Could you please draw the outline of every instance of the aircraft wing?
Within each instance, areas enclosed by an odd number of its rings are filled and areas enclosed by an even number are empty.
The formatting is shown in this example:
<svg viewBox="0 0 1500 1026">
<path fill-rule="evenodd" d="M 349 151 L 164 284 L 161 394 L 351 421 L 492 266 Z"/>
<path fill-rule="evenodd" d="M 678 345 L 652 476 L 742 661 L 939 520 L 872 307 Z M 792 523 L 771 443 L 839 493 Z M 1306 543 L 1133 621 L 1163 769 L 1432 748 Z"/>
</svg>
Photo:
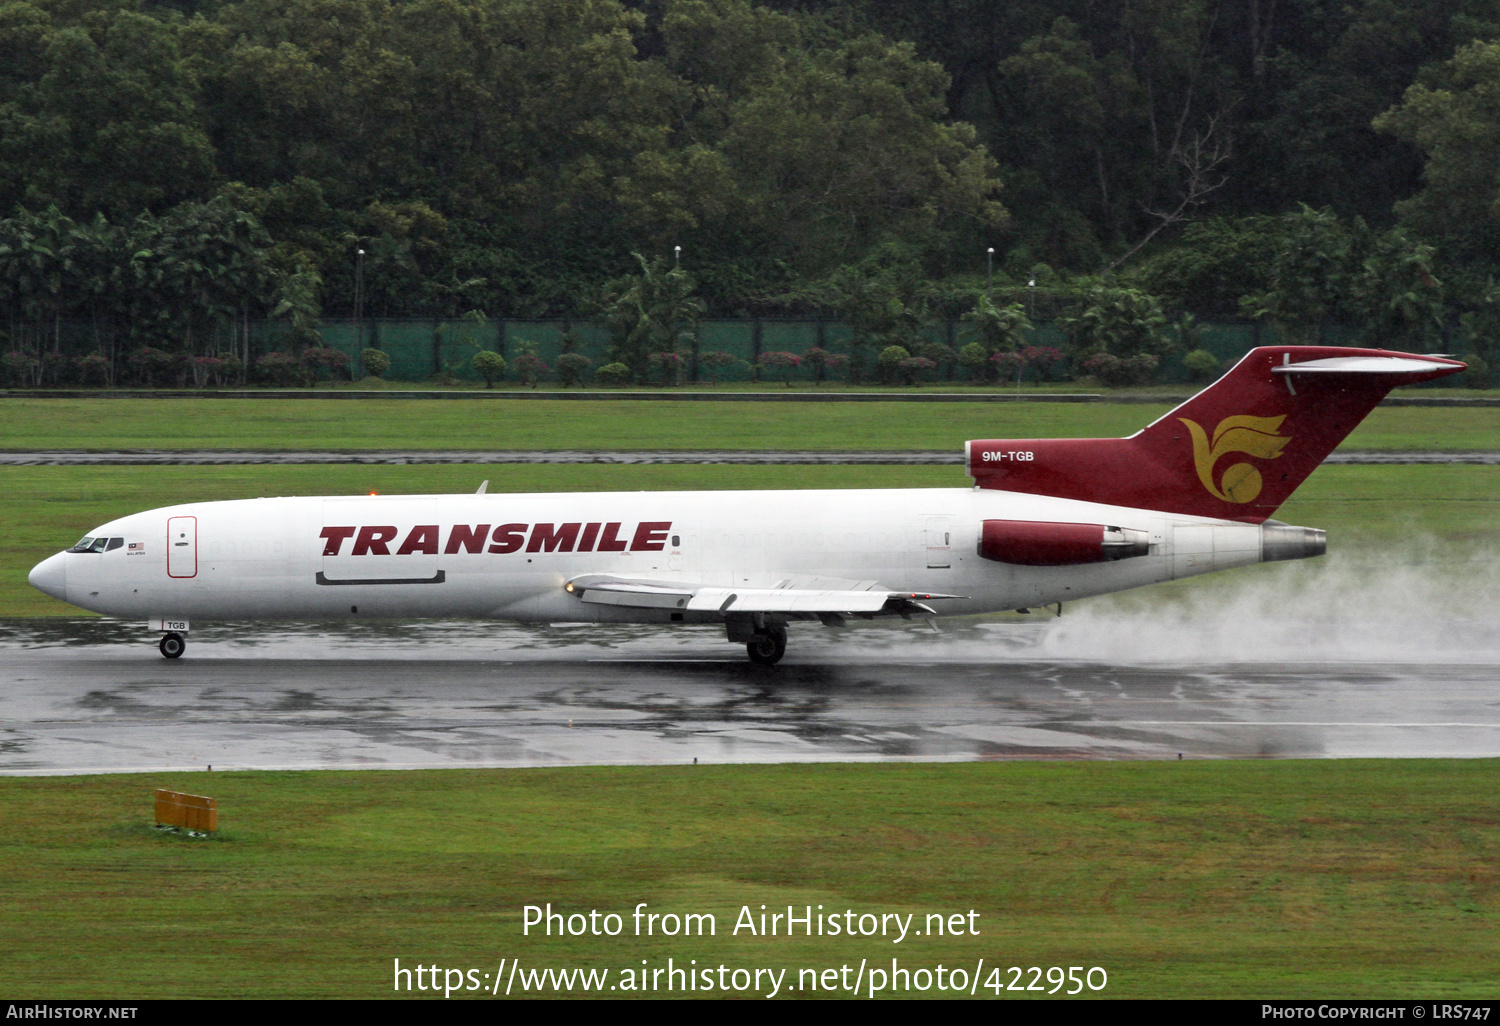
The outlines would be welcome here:
<svg viewBox="0 0 1500 1026">
<path fill-rule="evenodd" d="M 565 588 L 586 603 L 631 607 L 727 613 L 844 614 L 874 615 L 878 613 L 907 614 L 913 611 L 934 615 L 923 601 L 962 598 L 955 595 L 896 591 L 878 586 L 875 582 L 836 581 L 824 578 L 787 579 L 770 588 L 732 588 L 608 575 L 586 575 L 569 580 Z"/>
</svg>

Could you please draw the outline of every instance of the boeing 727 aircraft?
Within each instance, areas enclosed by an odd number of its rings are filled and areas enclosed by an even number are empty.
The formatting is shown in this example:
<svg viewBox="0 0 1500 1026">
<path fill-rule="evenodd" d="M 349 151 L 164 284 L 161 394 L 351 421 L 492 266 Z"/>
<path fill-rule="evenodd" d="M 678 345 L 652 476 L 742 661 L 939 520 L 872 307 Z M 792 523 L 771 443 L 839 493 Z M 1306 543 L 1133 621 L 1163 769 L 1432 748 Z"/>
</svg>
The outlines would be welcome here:
<svg viewBox="0 0 1500 1026">
<path fill-rule="evenodd" d="M 1446 358 L 1366 349 L 1276 346 L 1252 350 L 1211 387 L 1127 439 L 972 440 L 966 444 L 970 489 L 487 494 L 271 498 L 182 504 L 113 520 L 32 569 L 28 580 L 41 591 L 93 612 L 147 622 L 167 659 L 182 656 L 190 622 L 354 618 L 489 618 L 525 622 L 717 624 L 758 663 L 775 664 L 785 653 L 789 623 L 805 621 L 840 627 L 851 618 L 963 615 L 1043 606 L 1243 565 L 1323 555 L 1325 532 L 1269 520 L 1278 507 L 1393 387 L 1454 374 L 1466 365 Z"/>
</svg>

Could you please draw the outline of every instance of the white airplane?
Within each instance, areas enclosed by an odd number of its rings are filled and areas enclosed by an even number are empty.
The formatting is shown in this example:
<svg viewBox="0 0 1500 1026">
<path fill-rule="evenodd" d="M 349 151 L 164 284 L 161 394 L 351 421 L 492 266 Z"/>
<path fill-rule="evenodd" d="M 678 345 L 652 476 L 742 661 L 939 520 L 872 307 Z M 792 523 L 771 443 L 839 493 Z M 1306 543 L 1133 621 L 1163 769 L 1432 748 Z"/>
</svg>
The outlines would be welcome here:
<svg viewBox="0 0 1500 1026">
<path fill-rule="evenodd" d="M 190 622 L 357 618 L 489 618 L 525 622 L 720 624 L 756 663 L 775 664 L 785 653 L 788 623 L 807 620 L 840 627 L 851 617 L 965 615 L 1046 606 L 1231 567 L 1324 554 L 1324 531 L 1281 524 L 1269 516 L 1393 387 L 1456 373 L 1466 365 L 1445 358 L 1363 349 L 1277 346 L 1253 350 L 1206 390 L 1128 439 L 968 441 L 969 489 L 485 494 L 275 498 L 183 504 L 126 516 L 103 525 L 30 571 L 30 583 L 47 594 L 109 617 L 146 620 L 167 659 L 182 656 Z"/>
</svg>

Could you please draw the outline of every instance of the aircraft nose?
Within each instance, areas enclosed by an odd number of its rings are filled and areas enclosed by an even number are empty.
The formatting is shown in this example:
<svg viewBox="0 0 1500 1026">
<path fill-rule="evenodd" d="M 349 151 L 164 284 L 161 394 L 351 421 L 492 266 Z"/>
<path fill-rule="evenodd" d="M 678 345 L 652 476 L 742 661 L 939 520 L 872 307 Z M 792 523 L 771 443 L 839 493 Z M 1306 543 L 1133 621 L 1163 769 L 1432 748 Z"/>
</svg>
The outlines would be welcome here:
<svg viewBox="0 0 1500 1026">
<path fill-rule="evenodd" d="M 31 571 L 27 579 L 33 587 L 53 597 L 66 601 L 66 559 L 64 553 L 58 553 L 37 564 Z"/>
</svg>

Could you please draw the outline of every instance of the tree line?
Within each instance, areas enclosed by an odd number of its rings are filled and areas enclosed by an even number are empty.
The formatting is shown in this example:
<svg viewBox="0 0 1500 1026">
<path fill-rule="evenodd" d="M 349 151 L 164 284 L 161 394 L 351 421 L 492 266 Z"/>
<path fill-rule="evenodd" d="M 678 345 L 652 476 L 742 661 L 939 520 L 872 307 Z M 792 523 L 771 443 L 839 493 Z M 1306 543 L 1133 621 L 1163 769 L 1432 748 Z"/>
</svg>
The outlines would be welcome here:
<svg viewBox="0 0 1500 1026">
<path fill-rule="evenodd" d="M 62 354 L 63 321 L 88 324 L 99 378 L 113 377 L 142 349 L 250 363 L 249 321 L 274 318 L 287 352 L 316 349 L 319 316 L 592 316 L 612 326 L 621 362 L 640 378 L 642 353 L 683 349 L 679 317 L 644 318 L 628 304 L 697 303 L 699 317 L 803 312 L 845 319 L 861 352 L 917 348 L 911 332 L 935 310 L 954 316 L 1013 308 L 1024 290 L 1032 317 L 1067 320 L 1077 356 L 1134 359 L 1184 334 L 1183 317 L 1252 317 L 1310 339 L 1328 324 L 1356 325 L 1378 342 L 1488 354 L 1500 327 L 1500 151 L 1500 2 L 1364 0 L 1333 5 L 1325 0 L 649 0 L 10 0 L 0 4 L 0 212 L 0 344 L 39 381 Z M 676 274 L 677 299 L 642 297 Z M 1129 341 L 1161 316 L 1150 345 Z"/>
</svg>

